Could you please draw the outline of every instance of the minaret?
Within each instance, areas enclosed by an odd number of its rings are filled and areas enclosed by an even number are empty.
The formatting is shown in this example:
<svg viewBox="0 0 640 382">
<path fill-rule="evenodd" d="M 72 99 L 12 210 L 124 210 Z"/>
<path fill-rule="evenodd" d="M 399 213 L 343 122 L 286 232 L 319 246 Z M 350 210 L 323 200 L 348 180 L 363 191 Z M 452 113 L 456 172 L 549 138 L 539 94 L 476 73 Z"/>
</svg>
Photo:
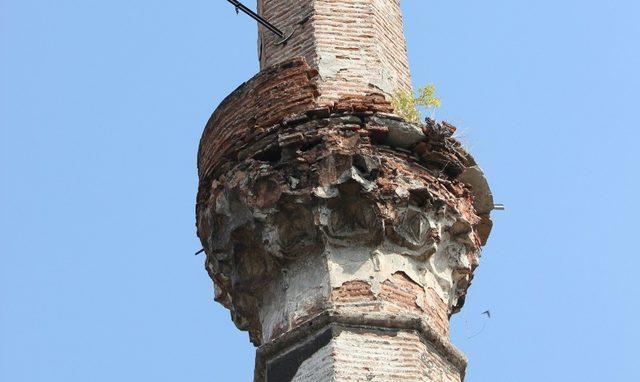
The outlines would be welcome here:
<svg viewBox="0 0 640 382">
<path fill-rule="evenodd" d="M 229 95 L 213 114 L 204 131 L 198 155 L 199 189 L 196 208 L 198 233 L 206 252 L 206 268 L 214 283 L 216 300 L 228 308 L 237 327 L 247 331 L 256 349 L 255 382 L 394 381 L 463 381 L 467 361 L 449 341 L 449 318 L 461 308 L 492 225 L 489 214 L 495 206 L 486 179 L 472 157 L 453 136 L 456 128 L 444 122 L 410 123 L 395 114 L 389 100 L 394 93 L 411 91 L 399 0 L 258 0 L 258 13 L 285 31 L 288 38 L 285 42 L 261 28 L 259 38 L 261 71 Z"/>
</svg>

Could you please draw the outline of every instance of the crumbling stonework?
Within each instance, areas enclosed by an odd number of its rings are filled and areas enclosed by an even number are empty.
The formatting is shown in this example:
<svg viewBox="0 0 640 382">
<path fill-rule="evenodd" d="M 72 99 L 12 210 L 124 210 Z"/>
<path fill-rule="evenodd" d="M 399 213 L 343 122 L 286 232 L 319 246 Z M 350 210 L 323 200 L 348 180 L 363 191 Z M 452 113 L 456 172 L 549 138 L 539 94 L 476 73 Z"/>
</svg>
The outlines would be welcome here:
<svg viewBox="0 0 640 382">
<path fill-rule="evenodd" d="M 311 87 L 307 98 L 290 108 L 281 102 L 271 102 L 259 86 L 269 86 L 268 71 L 236 90 L 213 116 L 203 136 L 199 166 L 201 181 L 197 209 L 198 232 L 208 254 L 206 267 L 215 283 L 217 300 L 230 309 L 238 327 L 249 332 L 256 346 L 268 343 L 326 311 L 351 314 L 416 315 L 438 336 L 448 337 L 448 317 L 461 307 L 483 244 L 490 230 L 488 214 L 493 206 L 489 191 L 474 160 L 452 136 L 455 129 L 445 123 L 410 124 L 389 113 L 389 105 L 372 97 L 335 103 L 332 107 L 317 108 Z M 279 65 L 286 78 L 300 78 L 299 89 L 307 89 L 310 71 L 302 59 Z M 254 101 L 277 106 L 255 107 Z M 296 114 L 286 114 L 298 108 L 309 110 Z M 235 116 L 226 110 L 246 110 Z M 258 100 L 245 94 L 262 94 Z"/>
<path fill-rule="evenodd" d="M 423 381 L 462 382 L 467 361 L 449 342 L 449 317 L 461 309 L 491 227 L 492 196 L 481 169 L 454 137 L 455 128 L 444 122 L 408 123 L 396 115 L 388 101 L 391 88 L 410 90 L 398 0 L 295 0 L 289 1 L 259 0 L 260 12 L 274 20 L 298 20 L 298 30 L 283 47 L 261 33 L 263 70 L 228 96 L 213 114 L 204 131 L 198 155 L 199 188 L 196 207 L 198 234 L 207 254 L 205 266 L 214 283 L 216 300 L 228 308 L 237 327 L 248 332 L 257 349 L 255 382 L 320 381 Z M 384 88 L 378 70 L 393 72 L 394 86 Z M 381 30 L 399 39 L 395 45 L 376 34 Z M 335 55 L 335 63 L 328 65 L 326 55 Z M 334 64 L 342 68 L 328 75 Z"/>
</svg>

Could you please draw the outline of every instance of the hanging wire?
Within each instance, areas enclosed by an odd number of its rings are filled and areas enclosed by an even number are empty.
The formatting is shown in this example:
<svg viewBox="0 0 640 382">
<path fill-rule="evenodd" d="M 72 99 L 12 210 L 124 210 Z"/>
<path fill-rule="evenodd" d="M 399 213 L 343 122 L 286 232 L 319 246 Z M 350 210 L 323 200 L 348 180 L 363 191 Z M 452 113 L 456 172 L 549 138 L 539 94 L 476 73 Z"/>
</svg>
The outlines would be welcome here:
<svg viewBox="0 0 640 382">
<path fill-rule="evenodd" d="M 236 12 L 237 13 L 241 11 L 246 14 L 265 27 L 282 39 L 286 38 L 285 34 L 279 29 L 257 14 L 243 4 L 236 0 L 226 0 L 230 3 L 235 6 Z"/>
</svg>

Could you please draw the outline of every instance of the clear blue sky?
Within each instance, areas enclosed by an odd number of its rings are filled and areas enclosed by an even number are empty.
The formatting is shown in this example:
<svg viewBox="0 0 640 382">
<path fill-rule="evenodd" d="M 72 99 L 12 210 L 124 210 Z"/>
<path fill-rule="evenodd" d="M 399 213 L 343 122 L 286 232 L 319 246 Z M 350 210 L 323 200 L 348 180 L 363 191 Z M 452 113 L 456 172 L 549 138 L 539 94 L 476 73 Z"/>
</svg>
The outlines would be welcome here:
<svg viewBox="0 0 640 382">
<path fill-rule="evenodd" d="M 165 1 L 82 0 L 0 0 L 0 380 L 9 382 L 216 381 L 251 381 L 255 355 L 246 334 L 236 330 L 224 309 L 213 302 L 211 283 L 203 268 L 203 257 L 192 256 L 200 247 L 195 234 L 196 150 L 205 121 L 224 96 L 257 71 L 255 25 L 222 0 Z M 640 80 L 640 2 L 633 0 L 594 1 L 590 0 L 472 1 L 416 0 L 403 2 L 413 80 L 416 85 L 436 83 L 444 104 L 436 116 L 454 122 L 488 175 L 497 199 L 509 209 L 495 214 L 495 229 L 482 258 L 465 310 L 453 319 L 453 341 L 470 359 L 468 382 L 638 381 L 640 289 L 638 237 Z M 488 322 L 479 314 L 489 308 L 494 317 Z M 487 324 L 482 334 L 467 339 Z"/>
</svg>

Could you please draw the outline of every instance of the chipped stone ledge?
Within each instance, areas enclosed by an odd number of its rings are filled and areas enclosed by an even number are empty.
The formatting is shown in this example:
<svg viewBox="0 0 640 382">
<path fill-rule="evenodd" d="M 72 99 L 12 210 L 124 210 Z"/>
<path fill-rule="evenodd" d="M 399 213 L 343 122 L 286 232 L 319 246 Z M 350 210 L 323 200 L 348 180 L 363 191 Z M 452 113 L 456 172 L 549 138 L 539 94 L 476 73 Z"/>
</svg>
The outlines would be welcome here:
<svg viewBox="0 0 640 382">
<path fill-rule="evenodd" d="M 420 316 L 408 314 L 396 315 L 381 313 L 354 314 L 349 312 L 333 310 L 326 310 L 302 323 L 295 329 L 284 334 L 268 343 L 258 347 L 256 353 L 254 382 L 264 382 L 266 378 L 267 363 L 277 358 L 301 345 L 307 340 L 316 336 L 329 328 L 335 337 L 335 332 L 343 328 L 380 329 L 417 331 L 424 341 L 434 346 L 437 352 L 449 362 L 460 372 L 461 377 L 463 381 L 468 362 L 467 357 L 455 347 L 446 336 L 441 335 L 435 330 Z"/>
<path fill-rule="evenodd" d="M 197 202 L 197 210 L 208 195 L 211 181 L 222 175 L 235 164 L 250 159 L 258 159 L 277 154 L 289 146 L 314 143 L 313 130 L 336 125 L 341 131 L 354 131 L 380 150 L 403 158 L 426 171 L 436 172 L 439 180 L 458 180 L 467 185 L 473 194 L 473 203 L 476 213 L 484 219 L 483 246 L 490 233 L 491 222 L 488 216 L 493 209 L 493 196 L 483 172 L 472 157 L 453 136 L 456 128 L 448 123 L 428 120 L 426 124 L 405 123 L 400 117 L 379 109 L 384 102 L 372 103 L 370 99 L 345 99 L 330 108 L 326 107 L 307 110 L 301 113 L 286 115 L 280 122 L 267 128 L 257 126 L 244 132 L 237 126 L 221 122 L 217 111 L 209 122 L 202 137 L 198 156 L 200 184 Z M 234 146 L 227 145 L 227 141 L 238 141 Z"/>
<path fill-rule="evenodd" d="M 207 123 L 201 139 L 198 155 L 198 170 L 200 185 L 197 202 L 198 206 L 207 193 L 207 188 L 211 181 L 229 169 L 231 164 L 273 149 L 274 139 L 283 131 L 290 130 L 313 121 L 338 119 L 345 123 L 342 129 L 358 130 L 359 134 L 370 137 L 372 143 L 406 157 L 418 164 L 460 179 L 471 186 L 475 197 L 474 207 L 479 215 L 488 215 L 493 208 L 493 199 L 484 175 L 473 159 L 453 137 L 456 128 L 447 123 L 428 120 L 426 124 L 412 124 L 393 114 L 393 109 L 383 93 L 371 93 L 367 95 L 345 95 L 339 100 L 326 105 L 321 103 L 317 86 L 318 72 L 310 67 L 303 57 L 297 57 L 265 69 L 232 92 L 217 108 Z M 487 216 L 485 224 L 490 225 L 490 220 Z M 323 122 L 315 122 L 317 127 Z"/>
<path fill-rule="evenodd" d="M 235 151 L 229 149 L 226 163 L 204 171 L 208 175 L 201 179 L 197 208 L 198 233 L 207 252 L 206 267 L 216 285 L 216 299 L 230 309 L 238 328 L 250 331 L 252 342 L 260 344 L 281 332 L 292 329 L 295 318 L 317 310 L 329 295 L 305 296 L 311 303 L 305 307 L 291 305 L 301 296 L 285 301 L 265 303 L 265 292 L 277 288 L 271 295 L 282 297 L 293 282 L 291 276 L 283 277 L 283 273 L 303 273 L 308 264 L 295 271 L 291 270 L 293 262 L 302 257 L 323 256 L 313 267 L 318 273 L 326 271 L 328 279 L 299 288 L 336 288 L 349 281 L 362 280 L 369 282 L 374 292 L 386 279 L 369 280 L 374 270 L 358 273 L 340 273 L 345 266 L 342 261 L 350 256 L 365 256 L 358 260 L 362 265 L 370 258 L 390 267 L 388 273 L 403 272 L 428 294 L 433 290 L 444 303 L 444 316 L 454 313 L 462 306 L 490 228 L 488 213 L 477 213 L 491 208 L 477 204 L 478 196 L 488 192 L 462 180 L 477 165 L 452 136 L 454 129 L 450 125 L 432 122 L 422 126 L 407 123 L 387 113 L 349 109 L 340 112 L 322 109 L 292 116 Z"/>
</svg>

